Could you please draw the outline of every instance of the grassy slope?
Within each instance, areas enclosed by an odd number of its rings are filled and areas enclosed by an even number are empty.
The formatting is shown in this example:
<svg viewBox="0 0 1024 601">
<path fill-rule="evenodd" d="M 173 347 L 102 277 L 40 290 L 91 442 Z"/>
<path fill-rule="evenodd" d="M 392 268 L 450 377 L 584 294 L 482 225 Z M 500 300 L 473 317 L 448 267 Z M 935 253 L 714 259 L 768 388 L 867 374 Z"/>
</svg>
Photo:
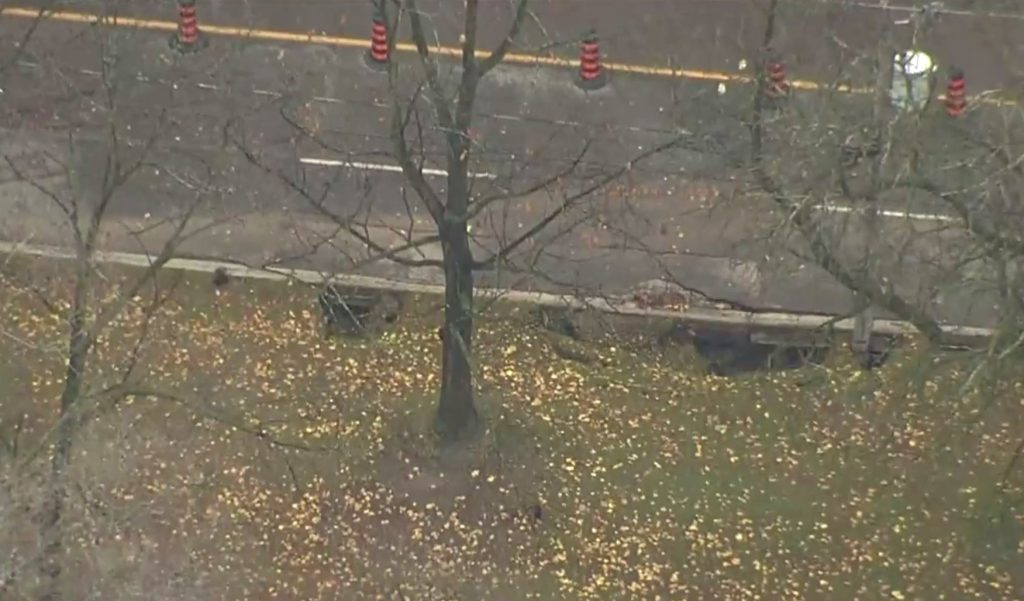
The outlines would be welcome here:
<svg viewBox="0 0 1024 601">
<path fill-rule="evenodd" d="M 322 339 L 308 289 L 235 282 L 225 295 L 214 296 L 205 278 L 184 278 L 150 332 L 135 385 L 176 398 L 134 397 L 91 422 L 79 445 L 69 529 L 83 549 L 72 554 L 81 583 L 124 599 L 141 593 L 255 599 L 418 598 L 667 599 L 1015 599 L 1024 595 L 1024 544 L 1019 473 L 1006 496 L 992 492 L 1023 423 L 1018 383 L 999 382 L 1002 394 L 974 427 L 964 425 L 984 399 L 958 391 L 961 365 L 909 353 L 874 374 L 863 374 L 839 356 L 827 367 L 733 379 L 707 377 L 687 350 L 657 350 L 618 340 L 601 341 L 589 350 L 601 358 L 589 366 L 560 359 L 523 309 L 500 306 L 479 324 L 477 343 L 482 407 L 491 428 L 466 448 L 438 450 L 428 430 L 438 359 L 436 298 L 417 300 L 395 326 L 374 340 Z M 26 457 L 53 414 L 61 374 L 59 325 L 9 277 L 0 290 L 0 329 L 37 347 L 29 351 L 9 336 L 0 337 L 1 432 L 8 435 L 17 415 L 27 414 L 21 457 Z M 90 381 L 109 382 L 131 347 L 142 311 L 132 310 L 98 346 Z M 5 514 L 22 526 L 7 537 L 25 554 L 33 542 L 27 519 Z M 30 491 L 29 468 L 16 473 L 5 463 L 8 480 Z M 531 516 L 534 503 L 543 509 L 540 522 Z"/>
</svg>

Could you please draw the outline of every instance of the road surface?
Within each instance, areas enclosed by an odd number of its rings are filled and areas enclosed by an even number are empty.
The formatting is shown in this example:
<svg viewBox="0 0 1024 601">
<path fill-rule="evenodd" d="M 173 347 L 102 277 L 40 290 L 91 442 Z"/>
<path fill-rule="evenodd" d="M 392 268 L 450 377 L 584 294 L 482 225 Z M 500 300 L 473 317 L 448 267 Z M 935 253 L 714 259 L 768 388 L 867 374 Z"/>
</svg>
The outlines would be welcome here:
<svg viewBox="0 0 1024 601">
<path fill-rule="evenodd" d="M 750 0 L 532 0 L 534 18 L 524 26 L 516 51 L 578 59 L 578 42 L 588 30 L 596 30 L 602 42 L 601 48 L 607 60 L 642 67 L 687 69 L 709 73 L 743 74 L 755 63 L 762 40 L 765 2 Z M 870 2 L 807 1 L 782 3 L 775 46 L 793 78 L 828 82 L 843 75 L 835 67 L 874 58 L 873 46 L 888 22 L 892 27 L 899 45 L 921 49 L 933 56 L 942 71 L 954 66 L 965 69 L 972 90 L 1021 89 L 1024 77 L 1019 57 L 1024 56 L 1024 10 L 989 15 L 971 3 L 946 2 L 950 9 L 974 6 L 973 10 L 938 13 L 928 28 L 915 36 L 911 12 L 898 9 L 881 10 Z M 277 0 L 201 0 L 198 4 L 200 23 L 303 33 L 312 32 L 368 40 L 373 10 L 368 0 L 281 2 Z M 443 45 L 457 45 L 461 29 L 461 0 L 420 0 L 419 7 L 430 29 L 431 39 Z M 503 36 L 511 16 L 508 2 L 481 2 L 481 38 L 484 46 L 492 46 Z M 136 0 L 114 3 L 118 15 L 165 21 L 176 19 L 172 4 L 164 0 Z M 62 9 L 101 14 L 111 3 L 94 0 L 73 0 L 59 3 Z M 23 6 L 49 6 L 52 0 L 29 0 Z"/>
<path fill-rule="evenodd" d="M 577 89 L 565 69 L 503 68 L 480 89 L 476 172 L 479 195 L 554 174 L 572 153 L 590 144 L 582 165 L 565 184 L 572 191 L 620 166 L 647 149 L 678 137 L 677 146 L 652 158 L 578 209 L 594 219 L 584 228 L 562 223 L 517 258 L 535 273 L 517 284 L 561 291 L 584 290 L 621 294 L 644 280 L 666 276 L 714 297 L 749 307 L 842 313 L 852 307 L 850 297 L 822 273 L 795 259 L 771 235 L 783 218 L 766 199 L 742 194 L 722 176 L 742 155 L 744 129 L 734 116 L 749 102 L 749 90 L 731 84 L 720 94 L 716 82 L 616 74 L 608 88 L 588 95 Z M 146 139 L 146 124 L 167 109 L 153 172 L 145 170 L 118 194 L 113 213 L 121 223 L 136 227 L 172 213 L 191 197 L 182 186 L 182 175 L 214 167 L 216 210 L 240 216 L 233 233 L 204 239 L 192 252 L 266 261 L 296 252 L 295 241 L 324 226 L 324 210 L 336 215 L 356 215 L 379 235 L 405 230 L 428 232 L 426 217 L 415 202 L 407 205 L 402 178 L 391 171 L 386 80 L 363 65 L 362 51 L 310 45 L 214 41 L 203 53 L 182 58 L 168 51 L 166 34 L 126 31 L 117 39 L 126 51 L 116 66 L 125 81 L 118 95 L 119 120 L 133 126 L 139 141 Z M 60 157 L 60 136 L 47 133 L 64 126 L 82 130 L 75 164 L 80 191 L 98 187 L 102 146 L 90 130 L 103 121 L 95 89 L 96 48 L 78 34 L 82 27 L 65 23 L 45 26 L 34 52 L 61 65 L 61 80 L 43 77 L 43 67 L 22 66 L 4 98 L 4 109 L 24 126 L 26 114 L 36 119 L 23 141 L 7 144 L 41 144 Z M 552 208 L 553 199 L 535 193 L 482 215 L 475 223 L 481 257 Z M 24 234 L 23 222 L 33 224 L 32 235 L 45 242 L 67 234 L 41 225 L 37 206 L 14 202 L 17 211 L 5 211 L 5 235 Z M 924 287 L 922 259 L 895 251 L 887 267 L 909 291 Z M 940 309 L 951 322 L 981 325 L 991 318 L 991 308 L 948 303 Z M 376 263 L 365 266 L 394 276 L 437 279 L 437 271 Z M 325 198 L 321 206 L 289 193 L 278 172 L 301 179 L 312 198 Z M 347 269 L 343 261 L 320 251 L 305 259 L 324 269 Z M 894 242 L 915 220 L 893 218 L 884 227 Z M 228 151 L 234 143 L 244 145 L 267 170 Z M 114 236 L 110 242 L 121 250 L 138 250 L 131 236 Z M 282 115 L 317 132 L 317 142 L 303 137 Z M 443 169 L 436 149 L 426 148 L 429 168 Z M 855 206 L 835 217 L 849 220 L 857 238 Z M 17 25 L 4 21 L 4 37 L 14 39 Z M 435 258 L 439 249 L 428 246 L 423 252 Z M 482 274 L 483 281 L 510 275 Z M 223 131 L 232 123 L 229 145 Z M 443 192 L 443 176 L 433 182 Z M 26 193 L 23 185 L 8 196 Z"/>
</svg>

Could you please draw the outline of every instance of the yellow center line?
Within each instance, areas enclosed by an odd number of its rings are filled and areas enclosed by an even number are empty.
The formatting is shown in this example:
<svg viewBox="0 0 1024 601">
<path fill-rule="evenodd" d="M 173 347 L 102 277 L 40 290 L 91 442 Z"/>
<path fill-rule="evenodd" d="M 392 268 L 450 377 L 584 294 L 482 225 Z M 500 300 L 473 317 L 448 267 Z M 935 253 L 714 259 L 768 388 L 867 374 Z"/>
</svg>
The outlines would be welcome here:
<svg viewBox="0 0 1024 601">
<path fill-rule="evenodd" d="M 36 9 L 9 7 L 0 10 L 0 14 L 11 17 L 36 19 L 41 15 L 49 20 L 171 32 L 177 30 L 178 24 L 174 21 L 118 16 L 105 16 L 96 14 L 70 11 L 43 11 Z M 355 48 L 369 48 L 369 40 L 349 37 L 210 24 L 201 24 L 200 29 L 203 33 L 231 37 Z M 750 83 L 754 78 L 744 75 L 713 71 L 674 68 L 615 62 L 605 62 L 604 67 L 613 71 L 663 77 L 685 78 L 726 82 Z M 504 62 L 523 65 L 565 67 L 574 68 L 578 66 L 578 60 L 525 53 L 507 53 Z M 440 55 L 457 57 L 462 55 L 461 47 L 431 46 L 431 51 Z M 821 85 L 810 81 L 792 81 L 791 86 L 802 89 L 819 89 Z M 394 47 L 398 52 L 417 53 L 416 45 L 409 43 L 396 43 Z M 478 56 L 488 56 L 488 51 L 477 51 Z"/>
<path fill-rule="evenodd" d="M 176 31 L 179 25 L 174 21 L 116 16 L 107 16 L 90 13 L 67 11 L 50 11 L 12 7 L 0 9 L 0 15 L 12 17 L 36 19 L 40 17 L 55 21 L 104 25 L 145 30 Z M 202 24 L 199 29 L 207 34 L 250 39 L 355 48 L 369 48 L 369 39 L 210 24 Z M 659 77 L 751 84 L 756 79 L 748 75 L 715 71 L 677 68 L 615 62 L 607 62 L 602 65 L 612 71 Z M 507 64 L 577 68 L 578 60 L 525 53 L 508 53 L 504 60 Z M 810 91 L 827 89 L 830 85 L 808 80 L 793 80 L 788 83 L 793 89 Z M 431 47 L 431 51 L 442 56 L 459 57 L 463 53 L 459 47 L 436 45 Z M 981 103 L 1003 106 L 1016 106 L 1017 102 L 987 96 L 977 99 Z M 837 90 L 847 93 L 862 94 L 872 93 L 870 87 L 853 87 L 842 85 Z M 395 50 L 407 53 L 417 53 L 416 45 L 409 43 L 395 43 Z M 485 57 L 490 54 L 485 51 L 477 51 L 478 56 Z"/>
</svg>

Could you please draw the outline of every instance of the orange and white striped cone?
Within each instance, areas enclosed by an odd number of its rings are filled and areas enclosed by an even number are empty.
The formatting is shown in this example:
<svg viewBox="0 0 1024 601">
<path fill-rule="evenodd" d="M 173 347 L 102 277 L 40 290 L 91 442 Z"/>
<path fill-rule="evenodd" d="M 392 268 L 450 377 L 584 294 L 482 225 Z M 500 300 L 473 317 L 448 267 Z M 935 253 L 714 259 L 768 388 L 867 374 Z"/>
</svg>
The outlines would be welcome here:
<svg viewBox="0 0 1024 601">
<path fill-rule="evenodd" d="M 375 12 L 373 17 L 370 47 L 365 56 L 367 65 L 373 69 L 381 71 L 387 70 L 390 62 L 390 51 L 386 18 L 379 8 Z"/>
<path fill-rule="evenodd" d="M 196 0 L 178 0 L 179 17 L 177 30 L 170 40 L 170 45 L 181 53 L 194 52 L 206 46 L 205 36 L 201 35 L 198 26 L 196 6 Z"/>
<path fill-rule="evenodd" d="M 962 70 L 953 68 L 950 74 L 950 78 L 948 83 L 945 101 L 947 114 L 953 118 L 961 117 L 965 112 L 967 107 L 965 75 Z"/>
<path fill-rule="evenodd" d="M 787 80 L 784 66 L 782 62 L 778 60 L 770 60 L 767 64 L 766 68 L 767 72 L 767 79 L 765 83 L 766 87 L 765 92 L 771 98 L 777 99 L 788 95 L 790 90 L 790 85 Z"/>
<path fill-rule="evenodd" d="M 606 71 L 601 64 L 601 59 L 598 38 L 595 31 L 590 31 L 582 42 L 580 64 L 576 84 L 581 88 L 589 91 L 596 90 L 606 85 L 608 77 Z"/>
</svg>

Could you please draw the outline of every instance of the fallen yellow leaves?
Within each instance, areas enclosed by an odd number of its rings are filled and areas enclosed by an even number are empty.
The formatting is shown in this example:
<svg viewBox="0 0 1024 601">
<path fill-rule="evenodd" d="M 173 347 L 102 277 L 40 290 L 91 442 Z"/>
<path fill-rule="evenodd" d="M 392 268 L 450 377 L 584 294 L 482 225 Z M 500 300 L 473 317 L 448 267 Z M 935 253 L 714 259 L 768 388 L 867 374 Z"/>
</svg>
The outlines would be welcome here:
<svg viewBox="0 0 1024 601">
<path fill-rule="evenodd" d="M 193 561 L 227 589 L 280 598 L 387 598 L 401 582 L 406 598 L 446 598 L 471 585 L 476 598 L 659 599 L 940 598 L 953 592 L 965 599 L 1014 599 L 1024 547 L 1011 539 L 990 548 L 969 543 L 996 540 L 1014 529 L 1019 513 L 993 527 L 976 518 L 988 507 L 991 476 L 1020 423 L 1018 389 L 1010 412 L 997 405 L 1002 422 L 983 425 L 969 442 L 949 435 L 952 374 L 921 379 L 899 362 L 866 376 L 841 363 L 790 374 L 757 374 L 741 379 L 705 378 L 696 367 L 667 368 L 655 351 L 631 350 L 621 341 L 595 351 L 608 365 L 582 365 L 560 358 L 513 313 L 482 321 L 476 333 L 481 411 L 491 428 L 470 454 L 438 451 L 428 430 L 438 361 L 431 317 L 407 316 L 380 340 L 321 340 L 301 297 L 278 294 L 247 300 L 227 294 L 218 303 L 218 314 L 169 305 L 171 319 L 158 322 L 146 356 L 145 384 L 180 393 L 244 427 L 237 432 L 182 410 L 137 401 L 118 408 L 140 434 L 164 436 L 160 444 L 127 441 L 109 449 L 88 449 L 98 463 L 124 452 L 139 455 L 142 475 L 128 470 L 106 501 L 124 510 L 153 506 L 168 514 L 170 538 L 196 546 Z M 45 364 L 28 376 L 26 390 L 49 403 L 60 380 L 60 364 Z M 15 306 L 0 319 L 57 341 L 54 322 Z M 115 335 L 104 345 L 97 381 L 110 377 L 127 349 Z M 131 312 L 118 327 L 137 327 L 140 316 Z M 276 443 L 317 443 L 306 451 Z"/>
</svg>

